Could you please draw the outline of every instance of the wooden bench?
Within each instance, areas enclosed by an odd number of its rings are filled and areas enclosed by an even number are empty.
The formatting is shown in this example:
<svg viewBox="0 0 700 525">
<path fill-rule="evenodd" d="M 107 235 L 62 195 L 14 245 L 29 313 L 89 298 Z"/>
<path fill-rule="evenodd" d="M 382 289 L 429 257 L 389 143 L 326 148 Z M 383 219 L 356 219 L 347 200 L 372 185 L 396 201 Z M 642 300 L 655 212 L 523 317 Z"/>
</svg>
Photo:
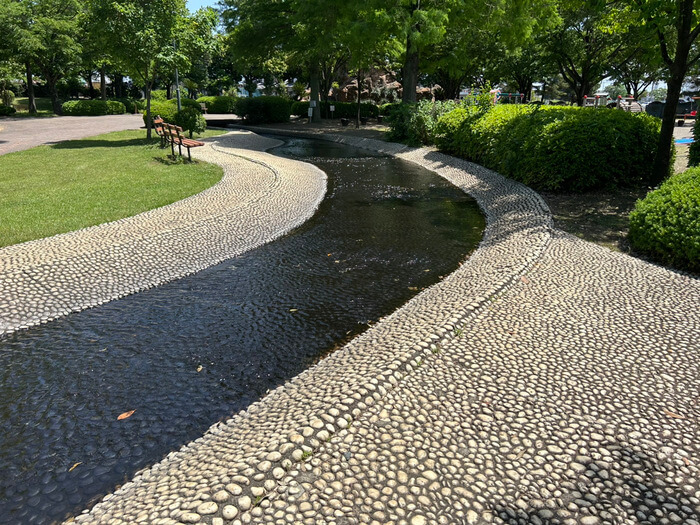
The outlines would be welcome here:
<svg viewBox="0 0 700 525">
<path fill-rule="evenodd" d="M 182 147 L 187 148 L 188 154 L 188 160 L 191 161 L 191 148 L 196 147 L 204 146 L 205 143 L 184 137 L 182 134 L 182 128 L 168 123 L 164 123 L 164 128 L 163 128 L 165 135 L 170 143 L 173 157 L 175 156 L 174 147 L 177 143 L 180 156 L 182 156 Z"/>
<path fill-rule="evenodd" d="M 160 137 L 161 143 L 161 148 L 164 148 L 168 140 L 165 133 L 165 123 L 163 119 L 158 115 L 153 121 L 153 128 L 158 136 Z"/>
</svg>

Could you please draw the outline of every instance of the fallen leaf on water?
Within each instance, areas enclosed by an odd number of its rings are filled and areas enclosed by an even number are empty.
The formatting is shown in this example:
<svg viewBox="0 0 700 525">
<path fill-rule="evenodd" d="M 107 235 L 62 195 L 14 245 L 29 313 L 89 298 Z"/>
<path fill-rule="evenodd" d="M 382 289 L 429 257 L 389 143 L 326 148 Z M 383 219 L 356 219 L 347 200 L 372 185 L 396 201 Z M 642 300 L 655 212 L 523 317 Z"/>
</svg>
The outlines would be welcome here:
<svg viewBox="0 0 700 525">
<path fill-rule="evenodd" d="M 119 415 L 117 419 L 117 420 L 121 420 L 126 419 L 130 417 L 134 414 L 135 410 L 130 410 L 132 411 L 125 412 Z"/>
<path fill-rule="evenodd" d="M 296 312 L 299 310 L 297 309 L 291 309 L 288 311 L 292 312 Z"/>
<path fill-rule="evenodd" d="M 199 372 L 201 372 L 203 368 L 202 365 L 200 365 L 198 366 L 196 371 Z"/>
<path fill-rule="evenodd" d="M 670 411 L 666 409 L 663 409 L 664 412 L 668 417 L 676 419 L 685 419 L 684 417 L 680 415 Z"/>
<path fill-rule="evenodd" d="M 419 288 L 415 287 L 411 286 L 413 287 L 408 287 L 409 290 L 413 291 L 417 291 L 418 289 Z"/>
<path fill-rule="evenodd" d="M 332 256 L 332 253 L 328 253 L 327 255 L 328 257 Z"/>
<path fill-rule="evenodd" d="M 78 462 L 74 464 L 73 465 L 69 470 L 69 472 L 73 471 L 73 470 L 81 464 L 82 464 L 82 462 Z"/>
</svg>

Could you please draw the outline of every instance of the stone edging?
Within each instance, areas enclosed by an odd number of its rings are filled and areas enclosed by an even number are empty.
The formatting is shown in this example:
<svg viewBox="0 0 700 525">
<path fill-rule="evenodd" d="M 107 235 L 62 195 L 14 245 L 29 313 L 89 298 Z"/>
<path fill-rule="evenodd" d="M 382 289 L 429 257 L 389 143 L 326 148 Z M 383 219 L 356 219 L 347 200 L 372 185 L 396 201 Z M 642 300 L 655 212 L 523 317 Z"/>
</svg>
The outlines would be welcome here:
<svg viewBox="0 0 700 525">
<path fill-rule="evenodd" d="M 246 132 L 207 139 L 207 146 L 193 152 L 195 157 L 221 165 L 225 169 L 222 180 L 205 191 L 169 205 L 109 223 L 0 249 L 0 335 L 49 321 L 58 317 L 98 305 L 199 271 L 277 238 L 306 221 L 314 214 L 326 192 L 326 174 L 310 164 L 293 161 L 280 162 L 274 157 L 259 151 L 280 143 Z"/>
<path fill-rule="evenodd" d="M 442 176 L 474 197 L 486 215 L 487 225 L 480 247 L 462 266 L 443 280 L 416 296 L 398 310 L 330 356 L 299 375 L 227 421 L 213 425 L 204 436 L 170 454 L 161 462 L 136 474 L 135 478 L 76 519 L 78 523 L 130 523 L 147 516 L 150 522 L 223 523 L 246 523 L 263 515 L 257 503 L 275 493 L 290 490 L 300 472 L 296 465 L 307 458 L 334 434 L 343 430 L 419 365 L 424 355 L 439 351 L 441 346 L 460 334 L 462 329 L 497 296 L 519 281 L 539 259 L 551 241 L 552 219 L 549 210 L 537 193 L 490 170 L 428 149 L 413 149 L 400 145 L 349 136 L 330 135 L 308 136 L 388 153 L 423 166 Z M 302 134 L 271 128 L 256 130 L 265 132 L 297 136 Z"/>
</svg>

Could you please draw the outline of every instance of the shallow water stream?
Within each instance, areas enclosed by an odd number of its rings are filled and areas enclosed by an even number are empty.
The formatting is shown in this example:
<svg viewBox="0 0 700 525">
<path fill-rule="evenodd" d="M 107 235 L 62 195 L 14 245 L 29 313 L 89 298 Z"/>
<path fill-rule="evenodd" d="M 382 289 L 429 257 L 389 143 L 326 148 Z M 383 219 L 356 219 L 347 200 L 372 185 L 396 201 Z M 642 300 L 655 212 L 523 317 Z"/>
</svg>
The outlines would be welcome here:
<svg viewBox="0 0 700 525">
<path fill-rule="evenodd" d="M 484 223 L 474 201 L 436 175 L 409 163 L 326 142 L 293 139 L 272 152 L 313 162 L 329 175 L 329 193 L 312 220 L 281 239 L 189 277 L 27 330 L 0 339 L 0 523 L 49 523 L 80 512 L 141 469 L 203 434 L 210 425 L 245 408 L 271 389 L 296 375 L 324 354 L 399 307 L 412 296 L 454 270 L 479 241 Z M 135 410 L 129 419 L 117 420 L 120 413 Z"/>
</svg>

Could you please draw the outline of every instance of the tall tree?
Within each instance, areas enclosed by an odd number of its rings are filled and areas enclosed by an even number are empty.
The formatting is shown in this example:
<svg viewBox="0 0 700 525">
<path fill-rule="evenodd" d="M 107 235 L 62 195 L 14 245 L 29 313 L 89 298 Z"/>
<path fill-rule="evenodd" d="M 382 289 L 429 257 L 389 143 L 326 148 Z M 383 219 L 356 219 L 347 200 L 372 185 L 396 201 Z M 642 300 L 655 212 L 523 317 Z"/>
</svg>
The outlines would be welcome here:
<svg viewBox="0 0 700 525">
<path fill-rule="evenodd" d="M 547 40 L 550 57 L 557 65 L 560 73 L 575 94 L 576 103 L 581 106 L 586 95 L 590 94 L 592 88 L 606 78 L 615 67 L 620 67 L 638 52 L 638 43 L 630 31 L 629 14 L 624 8 L 598 0 L 562 0 L 559 5 L 559 13 L 563 22 L 556 29 L 550 32 Z"/>
<path fill-rule="evenodd" d="M 650 85 L 662 79 L 663 73 L 660 57 L 651 56 L 647 53 L 645 53 L 648 49 L 640 49 L 639 53 L 623 64 L 614 65 L 612 73 L 612 78 L 622 84 L 626 89 L 627 94 L 631 94 L 636 101 Z"/>
<path fill-rule="evenodd" d="M 675 115 L 683 84 L 689 69 L 697 64 L 700 59 L 700 51 L 697 45 L 697 41 L 700 34 L 700 0 L 626 0 L 621 4 L 630 8 L 636 16 L 635 24 L 647 29 L 656 41 L 656 49 L 665 66 L 665 74 L 667 85 L 667 93 L 658 148 L 654 163 L 654 176 L 657 184 L 669 175 L 671 168 L 671 153 Z"/>
<path fill-rule="evenodd" d="M 34 99 L 34 71 L 37 67 L 43 76 L 51 94 L 53 111 L 60 114 L 60 104 L 56 87 L 57 82 L 66 75 L 75 71 L 79 63 L 81 48 L 78 38 L 78 19 L 81 6 L 76 0 L 34 0 L 30 2 L 19 0 L 8 0 L 0 4 L 0 28 L 4 37 L 0 40 L 0 48 L 25 65 L 30 113 L 36 114 L 36 107 Z"/>
<path fill-rule="evenodd" d="M 496 65 L 507 56 L 531 55 L 532 51 L 526 47 L 530 45 L 533 35 L 551 27 L 559 20 L 552 0 L 521 0 L 516 2 L 505 0 L 493 0 L 487 3 L 462 0 L 402 0 L 392 13 L 394 17 L 406 18 L 402 28 L 407 36 L 403 72 L 404 93 L 403 100 L 407 102 L 415 101 L 416 82 L 421 71 L 440 78 L 440 85 L 450 95 L 458 93 L 464 81 L 481 79 L 487 70 L 495 71 Z M 410 17 L 404 14 L 408 10 Z"/>
<path fill-rule="evenodd" d="M 147 138 L 151 138 L 151 91 L 158 75 L 163 70 L 171 70 L 179 63 L 186 63 L 186 57 L 175 50 L 173 43 L 178 36 L 177 30 L 182 27 L 181 22 L 187 15 L 185 0 L 89 0 L 90 12 L 100 29 L 101 43 L 117 67 L 143 86 L 146 94 Z"/>
<path fill-rule="evenodd" d="M 34 12 L 34 18 L 31 29 L 37 36 L 39 44 L 34 50 L 33 59 L 46 83 L 50 93 L 53 111 L 57 114 L 61 114 L 61 103 L 58 96 L 57 85 L 59 81 L 77 70 L 80 64 L 82 47 L 78 39 L 80 31 L 79 26 L 79 18 L 82 6 L 77 0 L 37 0 L 31 5 Z"/>
</svg>

